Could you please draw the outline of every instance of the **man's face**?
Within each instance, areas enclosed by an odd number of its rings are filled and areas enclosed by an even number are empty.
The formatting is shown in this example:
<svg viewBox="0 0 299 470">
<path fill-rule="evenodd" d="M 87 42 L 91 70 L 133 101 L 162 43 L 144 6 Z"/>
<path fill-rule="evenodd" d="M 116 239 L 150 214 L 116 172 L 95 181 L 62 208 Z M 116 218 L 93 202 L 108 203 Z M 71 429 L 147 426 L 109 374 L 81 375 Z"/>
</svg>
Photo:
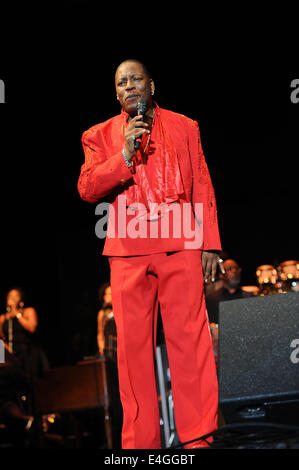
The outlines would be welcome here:
<svg viewBox="0 0 299 470">
<path fill-rule="evenodd" d="M 228 284 L 232 287 L 236 287 L 240 284 L 241 278 L 241 269 L 238 264 L 238 263 L 231 259 L 226 259 L 223 264 L 225 270 L 225 274 L 221 274 L 221 277 L 228 282 Z"/>
<path fill-rule="evenodd" d="M 128 61 L 120 65 L 116 71 L 115 80 L 116 92 L 117 98 L 123 108 L 129 115 L 137 115 L 137 103 L 142 96 L 146 100 L 150 108 L 152 104 L 151 94 L 154 89 L 154 83 L 145 73 L 141 64 L 131 61 L 133 62 Z"/>
</svg>

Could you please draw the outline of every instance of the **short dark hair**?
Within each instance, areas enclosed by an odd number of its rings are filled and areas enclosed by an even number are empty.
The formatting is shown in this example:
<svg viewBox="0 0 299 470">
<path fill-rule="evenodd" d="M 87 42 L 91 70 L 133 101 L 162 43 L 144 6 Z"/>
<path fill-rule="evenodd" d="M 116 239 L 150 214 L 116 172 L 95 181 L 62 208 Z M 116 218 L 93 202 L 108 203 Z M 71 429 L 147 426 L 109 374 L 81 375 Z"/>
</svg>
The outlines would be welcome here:
<svg viewBox="0 0 299 470">
<path fill-rule="evenodd" d="M 148 78 L 152 78 L 152 77 L 147 66 L 141 61 L 137 59 L 127 59 L 123 61 L 118 65 L 118 66 L 116 70 L 123 64 L 127 62 L 133 62 L 137 63 L 141 65 L 145 74 L 146 74 Z"/>
</svg>

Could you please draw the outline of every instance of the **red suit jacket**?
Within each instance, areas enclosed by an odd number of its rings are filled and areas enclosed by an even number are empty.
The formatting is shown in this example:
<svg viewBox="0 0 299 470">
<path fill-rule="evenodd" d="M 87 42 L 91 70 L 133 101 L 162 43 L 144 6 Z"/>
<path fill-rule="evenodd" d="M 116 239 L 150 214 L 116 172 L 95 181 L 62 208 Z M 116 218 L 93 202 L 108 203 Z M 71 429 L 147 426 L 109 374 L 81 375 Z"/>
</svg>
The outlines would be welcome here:
<svg viewBox="0 0 299 470">
<path fill-rule="evenodd" d="M 91 203 L 95 203 L 108 197 L 109 201 L 113 206 L 115 218 L 118 221 L 119 199 L 128 183 L 133 182 L 132 168 L 127 167 L 122 152 L 124 141 L 123 127 L 124 117 L 122 113 L 85 131 L 82 136 L 82 143 L 85 155 L 85 162 L 82 166 L 78 184 L 78 190 L 82 199 Z M 215 196 L 202 148 L 198 123 L 183 115 L 157 107 L 155 111 L 167 126 L 177 153 L 180 172 L 184 188 L 184 196 L 179 202 L 189 202 L 194 208 L 196 203 L 201 203 L 203 208 L 202 226 L 203 242 L 199 249 L 206 250 L 221 250 L 221 244 L 219 234 Z M 186 239 L 183 235 L 179 238 L 174 237 L 153 239 L 149 237 L 141 238 L 120 237 L 116 228 L 116 236 L 109 236 L 109 229 L 106 238 L 103 254 L 110 256 L 127 256 L 148 254 L 157 252 L 176 251 L 184 249 Z M 127 215 L 126 224 L 130 221 L 135 215 Z M 109 227 L 111 224 L 111 218 L 109 213 Z M 151 154 L 149 158 L 156 158 Z M 152 224 L 151 220 L 146 223 Z"/>
</svg>

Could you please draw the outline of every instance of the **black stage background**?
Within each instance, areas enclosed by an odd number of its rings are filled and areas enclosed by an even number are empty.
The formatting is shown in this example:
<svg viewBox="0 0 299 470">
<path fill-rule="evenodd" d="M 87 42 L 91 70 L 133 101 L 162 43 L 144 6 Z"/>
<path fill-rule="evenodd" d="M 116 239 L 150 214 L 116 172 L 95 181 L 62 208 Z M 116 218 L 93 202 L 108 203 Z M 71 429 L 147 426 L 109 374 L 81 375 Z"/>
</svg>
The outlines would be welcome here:
<svg viewBox="0 0 299 470">
<path fill-rule="evenodd" d="M 213 46 L 213 31 L 201 38 L 199 28 L 185 24 L 184 31 L 174 24 L 166 31 L 158 20 L 148 20 L 150 26 L 145 34 L 142 28 L 128 26 L 126 14 L 122 26 L 118 28 L 113 19 L 92 6 L 73 6 L 71 1 L 60 6 L 34 12 L 34 17 L 27 8 L 12 25 L 2 43 L 7 45 L 2 56 L 0 77 L 6 84 L 6 103 L 0 107 L 1 127 L 1 244 L 0 249 L 2 276 L 0 291 L 1 311 L 5 309 L 5 294 L 11 286 L 20 285 L 25 288 L 40 317 L 40 339 L 53 366 L 73 363 L 84 356 L 96 353 L 96 318 L 98 307 L 97 288 L 109 278 L 108 261 L 100 255 L 104 242 L 96 238 L 94 229 L 97 218 L 94 213 L 95 206 L 81 201 L 76 187 L 83 156 L 80 138 L 85 129 L 118 113 L 119 108 L 114 89 L 114 72 L 117 65 L 126 58 L 136 58 L 144 62 L 152 72 L 156 87 L 156 99 L 159 105 L 198 120 L 205 154 L 215 188 L 223 247 L 243 267 L 243 284 L 255 284 L 255 268 L 261 264 L 276 264 L 287 259 L 298 259 L 297 228 L 298 200 L 298 175 L 297 171 L 299 105 L 291 102 L 291 81 L 299 76 L 294 68 L 295 54 L 289 63 L 281 60 L 282 52 L 268 39 L 253 46 L 251 40 L 243 45 L 237 33 L 225 47 L 220 36 Z"/>
</svg>

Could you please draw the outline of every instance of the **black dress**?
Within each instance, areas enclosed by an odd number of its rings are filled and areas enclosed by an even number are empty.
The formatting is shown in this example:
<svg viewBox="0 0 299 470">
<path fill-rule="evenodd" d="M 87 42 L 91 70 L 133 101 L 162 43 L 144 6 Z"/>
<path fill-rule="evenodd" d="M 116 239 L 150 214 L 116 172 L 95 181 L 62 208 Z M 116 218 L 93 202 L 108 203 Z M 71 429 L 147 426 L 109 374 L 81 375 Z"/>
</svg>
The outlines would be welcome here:
<svg viewBox="0 0 299 470">
<path fill-rule="evenodd" d="M 9 320 L 6 318 L 2 326 L 2 329 L 8 345 L 11 338 L 12 344 L 13 356 L 20 368 L 31 378 L 37 378 L 42 377 L 44 373 L 48 368 L 47 358 L 42 350 L 37 344 L 35 340 L 34 334 L 26 330 L 20 323 L 16 317 L 14 317 Z"/>
</svg>

